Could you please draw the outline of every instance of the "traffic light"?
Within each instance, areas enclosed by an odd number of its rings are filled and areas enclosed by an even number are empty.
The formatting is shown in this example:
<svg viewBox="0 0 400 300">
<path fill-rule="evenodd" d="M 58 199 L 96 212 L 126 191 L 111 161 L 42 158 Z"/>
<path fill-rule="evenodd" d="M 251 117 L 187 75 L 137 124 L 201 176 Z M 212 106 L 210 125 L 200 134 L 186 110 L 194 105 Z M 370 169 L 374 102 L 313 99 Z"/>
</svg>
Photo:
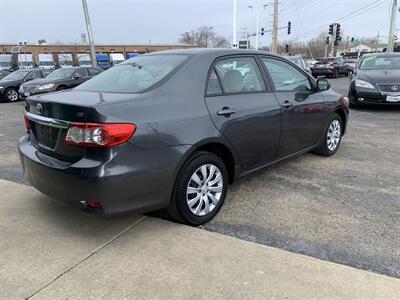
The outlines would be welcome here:
<svg viewBox="0 0 400 300">
<path fill-rule="evenodd" d="M 261 28 L 261 36 L 265 35 L 264 34 L 264 28 Z"/>
<path fill-rule="evenodd" d="M 333 29 L 334 25 L 332 24 L 330 25 L 329 26 L 329 34 L 332 35 L 333 35 Z"/>
<path fill-rule="evenodd" d="M 285 46 L 285 52 L 288 53 L 289 53 L 289 46 L 287 43 Z"/>
<path fill-rule="evenodd" d="M 353 36 L 351 39 L 351 43 L 354 43 L 355 39 Z"/>
<path fill-rule="evenodd" d="M 326 44 L 329 44 L 330 40 L 329 36 L 327 36 L 326 39 Z"/>
<path fill-rule="evenodd" d="M 288 35 L 292 34 L 291 33 L 291 21 L 289 21 L 288 24 Z"/>
<path fill-rule="evenodd" d="M 339 40 L 340 36 L 340 32 L 341 26 L 342 25 L 338 24 L 336 26 L 336 39 Z"/>
</svg>

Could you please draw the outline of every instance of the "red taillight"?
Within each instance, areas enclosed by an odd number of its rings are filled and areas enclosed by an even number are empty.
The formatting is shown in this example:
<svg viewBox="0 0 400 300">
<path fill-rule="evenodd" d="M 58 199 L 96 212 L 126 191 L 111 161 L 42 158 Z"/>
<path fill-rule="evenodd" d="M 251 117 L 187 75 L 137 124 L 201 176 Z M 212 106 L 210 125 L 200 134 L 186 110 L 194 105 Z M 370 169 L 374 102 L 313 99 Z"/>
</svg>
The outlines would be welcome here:
<svg viewBox="0 0 400 300">
<path fill-rule="evenodd" d="M 98 209 L 102 209 L 102 207 L 101 203 L 100 203 L 96 201 L 87 201 L 86 204 L 87 207 Z"/>
<path fill-rule="evenodd" d="M 30 130 L 30 124 L 28 119 L 24 114 L 24 120 L 25 126 L 28 131 Z"/>
<path fill-rule="evenodd" d="M 133 124 L 107 124 L 85 123 L 72 123 L 69 128 L 65 139 L 66 143 L 73 145 L 91 147 L 103 147 L 107 148 L 115 146 L 124 143 L 130 139 L 136 130 L 136 126 Z"/>
</svg>

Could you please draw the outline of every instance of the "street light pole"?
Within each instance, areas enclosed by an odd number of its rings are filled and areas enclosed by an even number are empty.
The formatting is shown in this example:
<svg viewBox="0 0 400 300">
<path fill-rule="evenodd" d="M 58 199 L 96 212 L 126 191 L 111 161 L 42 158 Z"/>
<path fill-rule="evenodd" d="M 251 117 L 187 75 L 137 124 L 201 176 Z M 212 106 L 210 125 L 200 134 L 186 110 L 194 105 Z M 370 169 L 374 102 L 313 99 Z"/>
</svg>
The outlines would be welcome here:
<svg viewBox="0 0 400 300">
<path fill-rule="evenodd" d="M 254 7 L 255 6 L 247 6 L 251 9 L 254 10 L 254 8 L 256 11 L 256 41 L 255 50 L 258 50 L 259 40 L 259 15 L 261 10 L 266 8 L 268 5 L 266 4 L 259 7 L 256 10 Z"/>
<path fill-rule="evenodd" d="M 84 13 L 86 25 L 87 28 L 89 41 L 90 47 L 91 58 L 92 64 L 93 67 L 97 67 L 97 64 L 96 55 L 94 43 L 92 30 L 89 16 L 87 4 L 86 0 L 82 0 L 82 2 Z"/>
<path fill-rule="evenodd" d="M 237 7 L 237 0 L 233 0 L 233 26 L 232 31 L 233 29 L 232 42 L 232 46 L 233 48 L 237 48 L 238 47 L 237 42 Z"/>
<path fill-rule="evenodd" d="M 396 25 L 397 4 L 397 0 L 393 0 L 392 5 L 390 20 L 390 24 L 388 41 L 387 52 L 393 52 L 394 48 L 394 33 Z"/>
</svg>

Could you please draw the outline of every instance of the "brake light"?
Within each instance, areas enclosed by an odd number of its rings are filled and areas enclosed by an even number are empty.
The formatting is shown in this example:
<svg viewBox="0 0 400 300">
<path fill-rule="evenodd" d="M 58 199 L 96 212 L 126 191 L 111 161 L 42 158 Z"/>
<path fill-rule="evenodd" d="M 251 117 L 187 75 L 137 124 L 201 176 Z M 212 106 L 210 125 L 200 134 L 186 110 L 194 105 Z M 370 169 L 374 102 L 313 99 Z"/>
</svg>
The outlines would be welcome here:
<svg viewBox="0 0 400 300">
<path fill-rule="evenodd" d="M 72 123 L 69 128 L 65 139 L 66 143 L 73 145 L 89 147 L 103 147 L 107 148 L 122 144 L 128 141 L 132 136 L 136 130 L 136 126 L 133 124 L 107 124 L 85 123 Z"/>
<path fill-rule="evenodd" d="M 24 114 L 24 120 L 25 126 L 28 132 L 30 129 L 30 124 L 28 119 Z"/>
</svg>

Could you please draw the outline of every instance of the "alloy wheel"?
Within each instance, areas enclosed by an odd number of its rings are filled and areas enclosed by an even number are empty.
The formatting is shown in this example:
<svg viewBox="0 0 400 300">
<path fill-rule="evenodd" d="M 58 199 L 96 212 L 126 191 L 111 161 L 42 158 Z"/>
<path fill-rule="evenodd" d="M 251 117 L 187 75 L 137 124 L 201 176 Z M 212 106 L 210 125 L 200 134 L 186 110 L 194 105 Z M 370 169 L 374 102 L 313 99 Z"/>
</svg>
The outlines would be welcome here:
<svg viewBox="0 0 400 300">
<path fill-rule="evenodd" d="M 335 119 L 330 123 L 327 134 L 327 146 L 330 151 L 335 151 L 339 144 L 341 136 L 341 126 L 339 121 Z"/>
<path fill-rule="evenodd" d="M 218 167 L 213 164 L 204 164 L 195 171 L 190 178 L 187 186 L 186 195 L 186 201 L 189 209 L 195 216 L 204 216 L 210 214 L 216 207 L 222 196 L 224 183 L 222 174 Z"/>
<path fill-rule="evenodd" d="M 7 91 L 7 98 L 8 100 L 13 102 L 18 100 L 18 94 L 16 90 L 12 89 L 11 89 Z"/>
</svg>

